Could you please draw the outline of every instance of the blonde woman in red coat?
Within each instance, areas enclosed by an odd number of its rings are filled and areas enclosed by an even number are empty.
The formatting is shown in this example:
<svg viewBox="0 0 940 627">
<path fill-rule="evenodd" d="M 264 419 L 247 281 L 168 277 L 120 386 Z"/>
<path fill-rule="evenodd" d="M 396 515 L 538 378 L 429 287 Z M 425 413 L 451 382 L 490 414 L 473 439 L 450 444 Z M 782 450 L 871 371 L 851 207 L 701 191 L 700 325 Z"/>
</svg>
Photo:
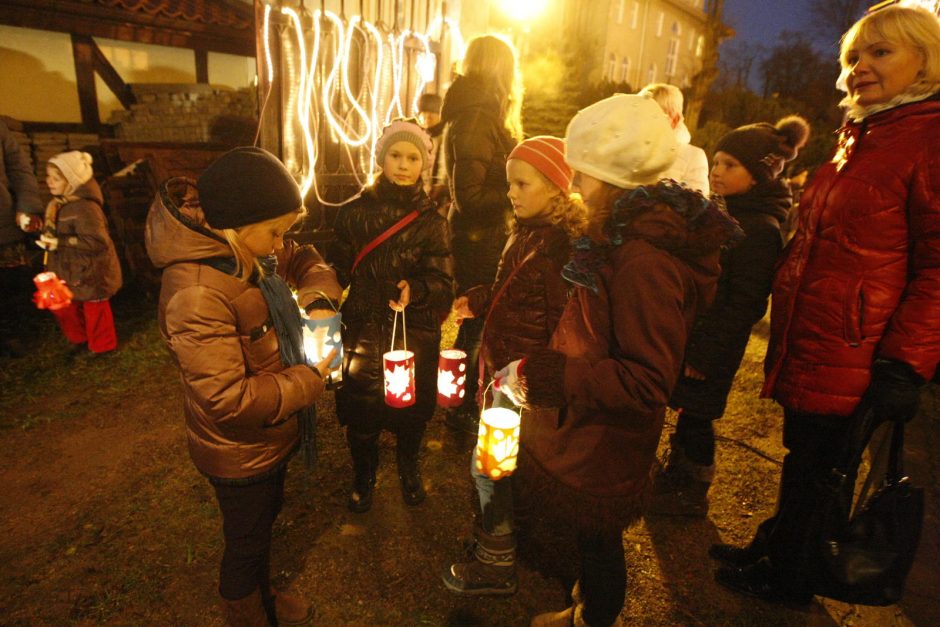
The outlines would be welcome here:
<svg viewBox="0 0 940 627">
<path fill-rule="evenodd" d="M 801 550 L 814 535 L 805 522 L 811 518 L 815 482 L 829 473 L 834 457 L 849 437 L 859 407 L 871 408 L 879 420 L 911 420 L 917 410 L 920 385 L 933 378 L 940 355 L 940 198 L 936 193 L 940 186 L 940 19 L 926 10 L 893 6 L 870 13 L 844 35 L 840 55 L 848 115 L 834 157 L 817 172 L 800 203 L 800 222 L 775 276 L 772 295 L 771 336 L 765 367 L 764 396 L 774 399 L 784 407 L 784 445 L 789 449 L 783 465 L 777 514 L 761 524 L 749 548 L 714 545 L 710 554 L 728 565 L 715 574 L 719 582 L 735 591 L 767 600 L 806 603 L 814 596 L 806 554 Z"/>
<path fill-rule="evenodd" d="M 518 479 L 563 525 L 577 530 L 581 569 L 571 608 L 535 617 L 532 626 L 572 625 L 619 626 L 627 579 L 621 531 L 640 515 L 663 425 L 666 404 L 679 375 L 686 341 L 693 323 L 713 299 L 718 275 L 719 246 L 740 232 L 732 220 L 699 193 L 659 178 L 675 160 L 677 143 L 665 113 L 654 101 L 640 96 L 618 94 L 580 111 L 568 126 L 566 160 L 575 172 L 573 188 L 580 192 L 588 209 L 588 236 L 575 241 L 571 260 L 562 272 L 574 288 L 548 348 L 533 350 L 496 373 L 493 385 L 523 406 Z"/>
</svg>

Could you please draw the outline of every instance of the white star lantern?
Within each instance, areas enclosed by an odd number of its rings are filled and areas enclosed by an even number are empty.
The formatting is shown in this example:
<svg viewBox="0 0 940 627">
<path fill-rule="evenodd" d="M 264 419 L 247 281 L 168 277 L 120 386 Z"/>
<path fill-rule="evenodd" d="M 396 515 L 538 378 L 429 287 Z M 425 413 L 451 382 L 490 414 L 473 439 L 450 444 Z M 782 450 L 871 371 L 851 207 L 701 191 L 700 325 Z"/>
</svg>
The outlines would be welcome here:
<svg viewBox="0 0 940 627">
<path fill-rule="evenodd" d="M 383 355 L 384 370 L 385 400 L 386 404 L 392 407 L 401 408 L 413 405 L 415 401 L 414 352 L 406 350 L 395 350 L 387 352 Z"/>
</svg>

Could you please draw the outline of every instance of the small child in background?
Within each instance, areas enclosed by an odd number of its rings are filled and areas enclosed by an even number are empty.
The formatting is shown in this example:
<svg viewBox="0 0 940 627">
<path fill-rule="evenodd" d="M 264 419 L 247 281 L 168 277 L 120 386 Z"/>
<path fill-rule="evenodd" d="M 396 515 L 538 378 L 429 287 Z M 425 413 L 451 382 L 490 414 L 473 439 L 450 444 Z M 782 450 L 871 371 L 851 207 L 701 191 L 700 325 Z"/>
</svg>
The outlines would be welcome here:
<svg viewBox="0 0 940 627">
<path fill-rule="evenodd" d="M 114 350 L 117 346 L 117 337 L 109 300 L 122 286 L 121 268 L 114 245 L 109 235 L 106 218 L 102 210 L 103 202 L 102 192 L 93 175 L 91 154 L 79 151 L 69 151 L 52 158 L 48 161 L 46 183 L 54 198 L 46 208 L 44 227 L 37 244 L 46 251 L 45 267 L 67 283 L 73 294 L 72 303 L 67 307 L 52 312 L 71 346 L 73 356 L 87 349 L 96 355 Z"/>
<path fill-rule="evenodd" d="M 422 179 L 424 183 L 424 189 L 439 208 L 447 203 L 449 194 L 446 183 L 444 170 L 440 157 L 444 126 L 441 122 L 441 111 L 443 100 L 440 95 L 433 93 L 424 93 L 419 97 L 417 122 L 430 136 L 432 143 L 430 154 L 430 164 L 422 173 Z"/>
<path fill-rule="evenodd" d="M 788 116 L 777 122 L 776 126 L 765 123 L 742 126 L 724 135 L 717 144 L 710 176 L 712 192 L 724 197 L 728 211 L 742 227 L 746 237 L 735 246 L 721 251 L 721 271 L 714 303 L 696 322 L 686 347 L 682 374 L 668 405 L 680 411 L 665 470 L 656 483 L 658 495 L 651 509 L 654 513 L 704 516 L 708 509 L 707 493 L 714 473 L 715 439 L 712 422 L 723 415 L 734 378 L 740 366 L 753 327 L 765 315 L 776 261 L 785 243 L 782 232 L 792 205 L 791 191 L 781 176 L 786 162 L 796 157 L 798 150 L 806 143 L 810 130 L 807 122 L 799 116 Z"/>
<path fill-rule="evenodd" d="M 546 349 L 567 303 L 569 285 L 560 272 L 570 256 L 570 239 L 580 235 L 586 224 L 586 209 L 568 196 L 573 173 L 565 161 L 565 140 L 548 136 L 537 136 L 524 141 L 514 148 L 507 160 L 508 197 L 512 203 L 515 219 L 492 286 L 476 286 L 455 301 L 454 308 L 457 319 L 485 317 L 480 353 L 480 378 L 483 383 L 502 367 L 536 349 Z M 474 528 L 475 544 L 473 556 L 469 561 L 452 565 L 443 575 L 445 585 L 455 593 L 464 595 L 511 594 L 516 590 L 512 491 L 509 477 L 495 481 L 478 471 L 474 460 L 471 471 L 479 494 L 482 516 Z M 492 399 L 482 399 L 481 406 L 490 404 Z M 482 394 L 485 385 L 481 383 L 478 394 Z"/>
<path fill-rule="evenodd" d="M 337 419 L 345 426 L 355 474 L 347 508 L 359 514 L 371 509 L 379 459 L 379 435 L 384 428 L 396 434 L 396 461 L 403 499 L 408 506 L 419 505 L 426 496 L 419 470 L 419 454 L 426 425 L 434 413 L 437 396 L 437 369 L 442 323 L 450 309 L 454 294 L 453 263 L 450 247 L 450 235 L 446 219 L 439 214 L 423 189 L 420 173 L 430 166 L 431 141 L 426 132 L 412 120 L 396 120 L 386 127 L 376 146 L 376 161 L 383 171 L 376 181 L 340 208 L 334 223 L 335 241 L 326 256 L 336 271 L 340 284 L 350 289 L 341 309 L 345 328 L 343 334 L 344 351 L 343 384 L 336 392 Z M 407 349 L 415 353 L 415 403 L 405 408 L 392 408 L 385 404 L 383 353 L 389 349 L 397 313 L 402 311 L 396 348 L 401 348 L 401 337 L 407 328 Z"/>
</svg>

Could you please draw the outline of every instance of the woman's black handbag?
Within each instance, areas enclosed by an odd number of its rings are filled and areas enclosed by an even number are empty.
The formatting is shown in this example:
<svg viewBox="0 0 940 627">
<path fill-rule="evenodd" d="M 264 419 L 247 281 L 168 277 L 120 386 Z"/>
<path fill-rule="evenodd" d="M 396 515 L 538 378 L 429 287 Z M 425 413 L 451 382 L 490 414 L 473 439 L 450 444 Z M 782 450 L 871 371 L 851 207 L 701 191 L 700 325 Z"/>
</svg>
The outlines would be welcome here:
<svg viewBox="0 0 940 627">
<path fill-rule="evenodd" d="M 816 549 L 815 594 L 849 603 L 882 606 L 897 602 L 902 596 L 905 580 L 912 565 L 920 538 L 924 511 L 924 488 L 913 487 L 902 469 L 904 422 L 894 422 L 888 469 L 883 485 L 850 517 L 841 489 L 840 478 L 844 481 L 850 466 L 845 465 L 833 471 L 833 477 L 829 485 L 821 490 L 820 526 L 821 534 Z M 846 459 L 856 467 L 873 429 L 873 419 L 869 410 L 862 420 L 864 424 L 859 432 L 866 434 L 855 442 L 855 450 Z"/>
</svg>

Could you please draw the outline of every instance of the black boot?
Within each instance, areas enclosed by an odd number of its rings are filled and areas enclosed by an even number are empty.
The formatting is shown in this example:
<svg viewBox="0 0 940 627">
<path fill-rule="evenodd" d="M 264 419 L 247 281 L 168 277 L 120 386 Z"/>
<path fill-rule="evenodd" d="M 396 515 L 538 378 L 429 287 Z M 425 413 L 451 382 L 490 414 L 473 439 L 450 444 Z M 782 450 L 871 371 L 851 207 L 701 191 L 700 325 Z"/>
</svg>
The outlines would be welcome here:
<svg viewBox="0 0 940 627">
<path fill-rule="evenodd" d="M 414 506 L 425 501 L 426 495 L 419 469 L 419 455 L 424 429 L 423 425 L 418 429 L 401 430 L 397 435 L 396 455 L 398 472 L 403 498 L 407 505 Z"/>
<path fill-rule="evenodd" d="M 754 537 L 748 546 L 742 547 L 724 543 L 712 544 L 708 551 L 710 557 L 732 567 L 741 568 L 754 564 L 769 554 L 767 544 L 770 531 L 775 525 L 775 518 L 771 518 L 760 525 Z"/>
<path fill-rule="evenodd" d="M 347 506 L 350 511 L 357 513 L 363 513 L 371 509 L 376 481 L 376 471 L 378 464 L 378 441 L 379 433 L 372 433 L 366 434 L 354 432 L 347 428 L 347 440 L 353 460 L 354 475 L 353 488 Z"/>
</svg>

